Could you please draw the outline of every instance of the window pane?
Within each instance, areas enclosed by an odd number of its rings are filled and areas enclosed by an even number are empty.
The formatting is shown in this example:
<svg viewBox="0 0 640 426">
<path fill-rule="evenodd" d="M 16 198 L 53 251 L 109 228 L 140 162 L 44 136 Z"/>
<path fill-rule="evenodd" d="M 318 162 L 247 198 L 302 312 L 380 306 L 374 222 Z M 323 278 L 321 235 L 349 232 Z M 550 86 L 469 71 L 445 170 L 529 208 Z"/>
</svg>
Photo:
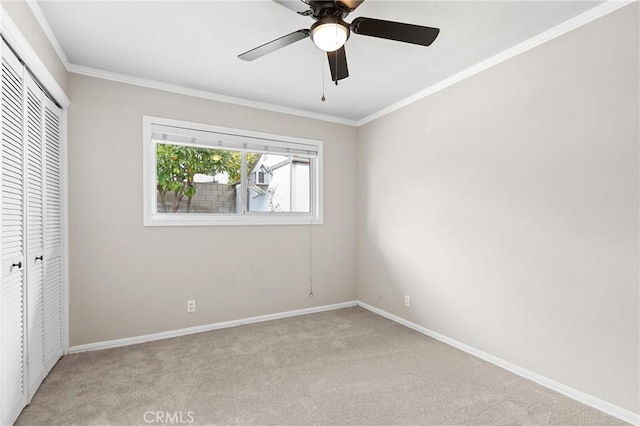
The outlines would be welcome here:
<svg viewBox="0 0 640 426">
<path fill-rule="evenodd" d="M 241 152 L 237 151 L 178 145 L 163 143 L 156 143 L 156 207 L 158 213 L 237 213 L 239 209 L 237 195 L 241 188 L 240 181 Z"/>
<path fill-rule="evenodd" d="M 310 212 L 310 161 L 306 157 L 253 153 L 248 152 L 247 157 L 248 184 L 247 191 L 248 212 Z"/>
<path fill-rule="evenodd" d="M 148 116 L 144 116 L 143 188 L 144 204 L 144 226 L 184 226 L 322 224 L 322 187 L 323 145 L 321 141 L 282 136 Z"/>
</svg>

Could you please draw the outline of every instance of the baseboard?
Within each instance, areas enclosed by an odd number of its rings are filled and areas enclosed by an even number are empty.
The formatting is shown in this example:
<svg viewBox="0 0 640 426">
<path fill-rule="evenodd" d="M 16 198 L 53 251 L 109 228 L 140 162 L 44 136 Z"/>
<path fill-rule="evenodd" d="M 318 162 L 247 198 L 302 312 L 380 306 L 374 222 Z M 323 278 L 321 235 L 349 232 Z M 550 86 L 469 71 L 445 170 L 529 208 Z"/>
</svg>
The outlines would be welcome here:
<svg viewBox="0 0 640 426">
<path fill-rule="evenodd" d="M 357 301 L 345 302 L 301 309 L 240 319 L 186 328 L 120 339 L 73 346 L 69 348 L 69 354 L 112 348 L 181 336 L 243 325 L 314 313 L 315 313 L 355 306 L 359 305 Z"/>
<path fill-rule="evenodd" d="M 381 316 L 484 360 L 584 404 L 608 414 L 633 425 L 640 426 L 640 415 L 575 389 L 497 357 L 440 334 L 410 321 L 360 301 L 349 301 L 340 303 L 264 315 L 229 321 L 127 338 L 113 340 L 73 346 L 69 350 L 69 354 L 124 346 L 181 336 L 236 326 L 338 309 L 355 306 L 359 306 Z"/>
<path fill-rule="evenodd" d="M 591 407 L 636 426 L 640 425 L 640 415 L 575 389 L 531 371 L 462 343 L 383 310 L 360 301 L 358 301 L 358 305 L 370 311 L 421 333 L 491 363 L 495 365 L 541 385 Z"/>
</svg>

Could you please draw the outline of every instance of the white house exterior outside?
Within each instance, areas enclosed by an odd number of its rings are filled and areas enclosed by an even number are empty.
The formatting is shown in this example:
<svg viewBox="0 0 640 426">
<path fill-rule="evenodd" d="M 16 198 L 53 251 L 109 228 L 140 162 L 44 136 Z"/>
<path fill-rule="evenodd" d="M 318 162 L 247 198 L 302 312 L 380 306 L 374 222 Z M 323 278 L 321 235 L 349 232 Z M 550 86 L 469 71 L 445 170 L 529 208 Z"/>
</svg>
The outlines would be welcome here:
<svg viewBox="0 0 640 426">
<path fill-rule="evenodd" d="M 283 155 L 263 154 L 249 174 L 248 197 L 248 210 L 255 212 L 310 212 L 310 180 L 309 159 Z"/>
</svg>

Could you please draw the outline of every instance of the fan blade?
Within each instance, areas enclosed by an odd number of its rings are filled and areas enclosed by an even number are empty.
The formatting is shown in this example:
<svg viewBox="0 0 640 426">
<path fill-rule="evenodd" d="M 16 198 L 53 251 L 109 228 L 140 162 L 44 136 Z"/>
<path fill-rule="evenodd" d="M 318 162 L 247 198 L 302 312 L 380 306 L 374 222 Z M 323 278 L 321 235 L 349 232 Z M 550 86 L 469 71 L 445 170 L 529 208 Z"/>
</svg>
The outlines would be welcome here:
<svg viewBox="0 0 640 426">
<path fill-rule="evenodd" d="M 341 80 L 348 77 L 349 75 L 347 64 L 346 53 L 344 46 L 341 47 L 341 48 L 333 52 L 327 52 L 328 60 L 332 78 L 332 81 L 336 81 Z"/>
<path fill-rule="evenodd" d="M 275 2 L 301 15 L 308 16 L 312 14 L 312 12 L 307 3 L 302 0 L 272 0 Z"/>
<path fill-rule="evenodd" d="M 349 12 L 352 12 L 364 2 L 364 0 L 336 0 L 335 3 L 339 5 L 339 7 Z"/>
<path fill-rule="evenodd" d="M 310 35 L 310 31 L 306 29 L 302 29 L 271 41 L 237 56 L 246 61 L 251 61 L 279 49 L 306 38 Z"/>
<path fill-rule="evenodd" d="M 356 34 L 369 36 L 393 40 L 426 46 L 429 46 L 437 37 L 440 30 L 435 28 L 403 23 L 374 19 L 370 18 L 358 17 L 351 24 L 351 30 Z"/>
</svg>

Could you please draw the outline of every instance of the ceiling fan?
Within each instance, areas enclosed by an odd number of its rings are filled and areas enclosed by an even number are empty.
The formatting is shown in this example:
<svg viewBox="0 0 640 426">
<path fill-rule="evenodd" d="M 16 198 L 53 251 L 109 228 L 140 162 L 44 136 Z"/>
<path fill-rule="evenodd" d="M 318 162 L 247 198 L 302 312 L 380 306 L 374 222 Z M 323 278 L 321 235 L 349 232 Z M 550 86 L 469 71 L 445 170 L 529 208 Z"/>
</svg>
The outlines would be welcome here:
<svg viewBox="0 0 640 426">
<path fill-rule="evenodd" d="M 308 29 L 300 29 L 241 54 L 237 56 L 246 61 L 251 61 L 279 49 L 306 38 L 310 37 L 319 48 L 327 53 L 332 79 L 335 83 L 349 76 L 344 45 L 351 33 L 426 46 L 430 45 L 437 38 L 440 29 L 398 22 L 361 17 L 356 18 L 350 24 L 343 21 L 347 16 L 362 4 L 364 0 L 272 0 L 275 2 L 301 15 L 313 18 L 316 22 Z"/>
</svg>

